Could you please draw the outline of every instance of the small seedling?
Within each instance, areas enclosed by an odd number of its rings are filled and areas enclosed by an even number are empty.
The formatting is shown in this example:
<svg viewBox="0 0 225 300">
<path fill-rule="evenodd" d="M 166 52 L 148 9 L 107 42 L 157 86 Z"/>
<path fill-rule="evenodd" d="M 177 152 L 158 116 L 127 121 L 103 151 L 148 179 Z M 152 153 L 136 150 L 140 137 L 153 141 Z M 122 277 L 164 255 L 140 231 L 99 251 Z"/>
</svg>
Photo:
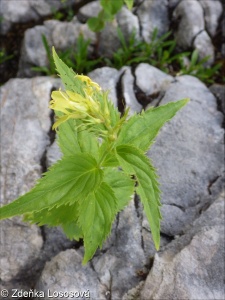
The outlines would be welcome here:
<svg viewBox="0 0 225 300">
<path fill-rule="evenodd" d="M 49 63 L 48 66 L 32 67 L 31 69 L 34 71 L 44 73 L 44 74 L 49 76 L 57 74 L 56 73 L 55 66 L 53 58 L 51 54 L 51 49 L 48 43 L 46 36 L 43 33 L 42 35 L 42 42 L 44 46 L 47 55 L 48 63 Z"/>
<path fill-rule="evenodd" d="M 85 74 L 93 70 L 96 66 L 102 62 L 102 58 L 100 57 L 96 59 L 93 59 L 89 58 L 88 48 L 90 44 L 90 39 L 86 40 L 83 36 L 84 35 L 80 34 L 77 40 L 76 45 L 74 48 L 71 47 L 64 51 L 61 51 L 59 54 L 60 59 L 62 59 L 68 66 L 73 68 L 78 73 L 83 73 Z M 57 73 L 52 55 L 51 54 L 51 50 L 49 44 L 45 35 L 42 35 L 42 40 L 44 47 L 46 51 L 48 62 L 48 66 L 32 67 L 32 70 L 43 73 L 44 74 L 49 76 L 56 75 Z"/>
<path fill-rule="evenodd" d="M 5 50 L 0 50 L 0 64 L 2 64 L 7 61 L 13 58 L 15 56 L 13 54 L 9 55 L 6 54 Z"/>
<path fill-rule="evenodd" d="M 188 66 L 185 64 L 182 58 L 179 59 L 180 66 L 180 70 L 179 75 L 185 75 L 185 74 L 194 76 L 207 83 L 213 83 L 214 81 L 213 77 L 217 75 L 219 70 L 222 66 L 222 64 L 218 63 L 211 67 L 205 67 L 205 62 L 206 64 L 210 57 L 211 56 L 207 56 L 202 59 L 199 60 L 199 53 L 197 49 L 192 52 L 190 59 L 190 62 Z"/>
<path fill-rule="evenodd" d="M 124 209 L 131 199 L 135 192 L 139 195 L 150 226 L 152 237 L 157 251 L 160 246 L 160 193 L 158 177 L 150 159 L 145 154 L 154 141 L 161 127 L 175 115 L 189 100 L 185 99 L 154 108 L 153 107 L 129 117 L 128 113 L 129 109 L 121 116 L 118 110 L 109 99 L 108 92 L 102 91 L 99 85 L 86 76 L 78 75 L 61 60 L 53 49 L 53 57 L 57 70 L 60 75 L 66 90 L 53 91 L 50 106 L 56 113 L 57 118 L 53 128 L 57 130 L 57 139 L 63 157 L 48 170 L 33 189 L 13 202 L 0 208 L 0 220 L 18 215 L 25 215 L 24 220 L 40 225 L 61 226 L 68 237 L 76 240 L 83 239 L 85 251 L 83 263 L 87 263 L 93 256 L 98 247 L 102 247 L 104 241 L 109 234 L 117 213 Z"/>
<path fill-rule="evenodd" d="M 87 23 L 91 31 L 98 32 L 104 29 L 106 23 L 112 21 L 117 13 L 119 12 L 124 4 L 131 10 L 133 6 L 134 0 L 118 0 L 114 1 L 110 0 L 100 0 L 100 5 L 102 6 L 102 10 L 99 13 L 97 17 L 95 17 L 89 18 Z"/>
</svg>

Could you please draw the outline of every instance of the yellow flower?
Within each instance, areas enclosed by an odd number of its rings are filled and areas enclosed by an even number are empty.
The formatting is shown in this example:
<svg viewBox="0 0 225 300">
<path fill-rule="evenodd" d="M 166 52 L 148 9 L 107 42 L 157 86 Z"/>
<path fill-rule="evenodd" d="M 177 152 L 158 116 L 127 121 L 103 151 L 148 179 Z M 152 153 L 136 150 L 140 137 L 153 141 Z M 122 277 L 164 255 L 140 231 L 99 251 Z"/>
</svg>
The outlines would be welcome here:
<svg viewBox="0 0 225 300">
<path fill-rule="evenodd" d="M 79 79 L 87 85 L 83 88 L 86 95 L 87 97 L 92 96 L 95 91 L 100 91 L 101 89 L 101 88 L 97 83 L 92 81 L 88 76 L 82 75 L 76 75 L 75 77 Z"/>
<path fill-rule="evenodd" d="M 69 114 L 74 110 L 81 113 L 87 112 L 87 106 L 85 103 L 85 98 L 78 94 L 72 93 L 75 94 L 75 97 L 71 98 L 71 96 L 70 98 L 67 92 L 66 93 L 61 91 L 53 91 L 52 94 L 52 99 L 50 102 L 50 108 L 54 109 L 54 110 L 62 112 L 65 114 Z M 76 98 L 76 102 L 75 100 Z"/>
<path fill-rule="evenodd" d="M 101 90 L 101 88 L 97 83 L 92 81 L 88 76 L 82 75 L 76 75 L 75 77 L 79 79 L 83 82 L 85 82 L 88 87 L 90 87 L 94 88 L 99 91 Z"/>
<path fill-rule="evenodd" d="M 100 106 L 99 102 L 95 101 L 90 97 L 86 97 L 86 98 L 79 94 L 74 92 L 70 91 L 63 92 L 59 90 L 60 91 L 53 91 L 51 97 L 52 95 L 52 99 L 50 102 L 50 108 L 63 113 L 64 114 L 61 118 L 60 116 L 54 125 L 53 124 L 53 129 L 57 128 L 60 124 L 66 121 L 71 118 L 78 119 L 83 119 L 88 124 L 97 124 L 102 123 L 101 117 Z"/>
</svg>

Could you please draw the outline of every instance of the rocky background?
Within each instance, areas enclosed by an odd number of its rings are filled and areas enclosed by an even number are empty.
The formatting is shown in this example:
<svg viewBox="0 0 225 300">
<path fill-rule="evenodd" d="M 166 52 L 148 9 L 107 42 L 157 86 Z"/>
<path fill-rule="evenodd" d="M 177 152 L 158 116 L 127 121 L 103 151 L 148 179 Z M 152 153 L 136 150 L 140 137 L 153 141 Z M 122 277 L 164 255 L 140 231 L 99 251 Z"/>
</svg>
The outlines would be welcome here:
<svg viewBox="0 0 225 300">
<path fill-rule="evenodd" d="M 76 298 L 105 299 L 142 299 L 200 299 L 224 300 L 224 146 L 223 142 L 224 128 L 224 85 L 216 83 L 208 87 L 195 77 L 186 75 L 173 77 L 146 63 L 142 63 L 133 68 L 125 66 L 120 70 L 108 67 L 98 68 L 87 74 L 105 89 L 110 89 L 110 96 L 115 105 L 131 107 L 131 112 L 138 112 L 149 105 L 158 105 L 188 97 L 191 102 L 163 128 L 148 154 L 152 159 L 159 173 L 162 192 L 162 204 L 161 249 L 156 253 L 146 218 L 138 198 L 134 197 L 127 208 L 118 215 L 111 234 L 102 248 L 86 266 L 81 265 L 83 250 L 83 243 L 68 240 L 59 228 L 40 227 L 23 223 L 20 216 L 1 222 L 0 289 L 8 289 L 11 299 L 12 289 L 27 291 L 43 291 L 47 300 L 48 293 L 77 291 L 87 293 Z M 2 44 L 14 49 L 15 59 L 0 67 L 2 71 L 1 104 L 1 203 L 6 204 L 31 189 L 43 172 L 61 156 L 51 129 L 54 116 L 48 107 L 51 91 L 61 86 L 60 79 L 46 76 L 38 76 L 30 67 L 47 65 L 47 57 L 41 38 L 44 33 L 50 44 L 55 46 L 57 50 L 63 50 L 70 46 L 75 46 L 79 33 L 91 39 L 90 52 L 98 41 L 99 54 L 110 58 L 120 44 L 115 30 L 119 27 L 127 38 L 135 27 L 137 39 L 149 41 L 155 26 L 160 36 L 172 28 L 178 47 L 184 50 L 198 49 L 201 56 L 211 55 L 210 65 L 220 56 L 225 57 L 225 43 L 222 39 L 222 29 L 225 25 L 222 2 L 218 0 L 137 0 L 132 12 L 124 7 L 118 14 L 113 23 L 107 25 L 99 37 L 87 28 L 87 18 L 99 13 L 99 1 L 71 0 L 64 2 L 58 0 L 0 0 Z M 71 22 L 52 20 L 52 9 L 63 12 L 69 7 L 73 7 L 75 14 Z"/>
</svg>

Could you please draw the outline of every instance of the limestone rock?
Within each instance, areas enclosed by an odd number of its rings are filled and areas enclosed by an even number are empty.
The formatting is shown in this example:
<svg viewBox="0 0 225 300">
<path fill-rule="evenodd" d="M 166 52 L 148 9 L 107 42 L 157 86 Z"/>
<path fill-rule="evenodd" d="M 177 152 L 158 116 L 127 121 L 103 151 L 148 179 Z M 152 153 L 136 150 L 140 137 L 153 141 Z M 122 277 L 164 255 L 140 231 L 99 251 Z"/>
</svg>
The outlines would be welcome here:
<svg viewBox="0 0 225 300">
<path fill-rule="evenodd" d="M 42 170 L 41 161 L 46 148 L 49 143 L 48 132 L 51 126 L 48 106 L 51 90 L 58 80 L 48 79 L 44 78 L 26 79 L 13 79 L 9 81 L 1 87 L 1 168 L 2 166 L 1 175 L 1 205 L 6 204 L 28 191 L 33 187 L 37 179 L 41 176 Z M 11 220 L 6 220 L 1 222 L 1 243 L 0 266 L 0 271 L 3 281 L 9 281 L 25 268 L 28 264 L 32 264 L 38 256 L 42 247 L 43 241 L 39 229 L 34 225 L 31 226 L 22 222 L 17 216 Z"/>
<path fill-rule="evenodd" d="M 124 104 L 125 106 L 130 108 L 130 111 L 129 112 L 131 115 L 136 112 L 140 112 L 142 109 L 142 105 L 138 102 L 134 92 L 134 76 L 132 75 L 131 68 L 129 67 L 125 67 L 121 69 L 122 76 L 121 80 L 122 88 L 122 92 L 124 99 Z"/>
<path fill-rule="evenodd" d="M 214 94 L 217 99 L 218 103 L 220 109 L 223 113 L 225 116 L 225 85 L 218 84 L 214 83 L 209 89 L 210 89 L 210 91 Z"/>
<path fill-rule="evenodd" d="M 18 275 L 28 263 L 34 262 L 40 254 L 41 249 L 43 244 L 43 240 L 39 229 L 34 225 L 30 226 L 21 222 L 21 221 L 16 222 L 14 217 L 14 220 L 7 220 L 1 221 L 1 243 L 0 264 L 0 268 L 1 280 L 6 282 L 12 279 Z"/>
<path fill-rule="evenodd" d="M 102 56 L 109 58 L 112 58 L 115 51 L 116 52 L 118 50 L 121 44 L 119 40 L 118 34 L 117 31 L 118 27 L 118 23 L 116 19 L 115 18 L 112 22 L 106 23 L 105 27 L 104 28 L 100 33 L 99 36 L 98 53 L 101 57 Z"/>
<path fill-rule="evenodd" d="M 224 204 L 223 195 L 208 208 L 194 223 L 192 228 L 183 236 L 168 245 L 165 251 L 155 255 L 154 263 L 141 292 L 139 299 L 216 299 L 224 299 L 224 285 L 222 275 L 224 271 L 224 226 L 223 222 L 224 218 Z"/>
<path fill-rule="evenodd" d="M 72 299 L 76 297 L 76 299 L 84 299 L 80 293 L 83 292 L 87 293 L 87 297 L 89 295 L 90 299 L 106 299 L 102 293 L 101 288 L 104 290 L 104 286 L 100 283 L 96 273 L 89 264 L 85 266 L 81 266 L 82 260 L 82 256 L 75 249 L 71 249 L 62 252 L 55 256 L 51 261 L 47 263 L 37 284 L 36 289 L 44 291 L 46 300 L 49 299 L 49 293 L 53 294 L 55 292 L 61 292 L 65 293 L 72 292 L 75 296 L 67 296 L 66 293 L 64 298 L 68 299 Z"/>
<path fill-rule="evenodd" d="M 140 34 L 140 27 L 138 19 L 138 17 L 131 12 L 127 7 L 122 7 L 122 8 L 119 12 L 116 17 L 118 24 L 118 25 L 122 32 L 126 41 L 128 42 L 130 37 L 134 32 L 135 34 L 135 39 L 136 41 L 141 39 Z"/>
<path fill-rule="evenodd" d="M 94 33 L 89 30 L 86 24 L 81 24 L 75 19 L 70 22 L 62 22 L 54 20 L 45 21 L 43 25 L 36 26 L 30 29 L 26 30 L 23 42 L 21 51 L 21 55 L 19 65 L 18 77 L 23 77 L 25 76 L 30 77 L 35 76 L 38 74 L 31 68 L 35 66 L 40 67 L 45 67 L 49 65 L 46 51 L 42 41 L 42 36 L 45 36 L 50 47 L 55 46 L 56 50 L 60 52 L 72 47 L 76 50 L 76 43 L 80 33 L 84 34 L 83 35 L 84 39 L 89 40 L 94 44 L 96 38 Z"/>
<path fill-rule="evenodd" d="M 218 25 L 218 22 L 220 18 L 223 11 L 223 7 L 221 2 L 218 0 L 211 1 L 209 0 L 199 0 L 199 1 L 203 8 L 204 12 L 205 23 L 206 29 L 210 36 L 213 37 L 215 36 Z"/>
<path fill-rule="evenodd" d="M 202 82 L 200 82 L 197 78 L 185 75 L 177 78 L 177 82 L 171 83 L 164 96 L 160 104 L 164 104 L 184 98 L 190 97 L 190 102 L 168 123 L 163 127 L 155 143 L 149 151 L 149 155 L 152 159 L 160 175 L 163 205 L 162 210 L 163 217 L 161 231 L 170 236 L 180 234 L 184 231 L 186 226 L 192 222 L 198 215 L 201 208 L 210 203 L 210 192 L 208 188 L 212 182 L 216 181 L 223 171 L 223 130 L 221 127 L 223 117 L 221 113 L 217 111 L 217 104 L 215 98 Z"/>
<path fill-rule="evenodd" d="M 48 15 L 52 14 L 54 10 L 58 11 L 57 10 L 64 7 L 68 7 L 76 3 L 77 5 L 80 0 L 69 0 L 64 3 L 59 0 L 37 0 L 39 1 L 31 0 L 23 0 L 22 5 L 18 5 L 18 0 L 1 0 L 1 9 L 0 16 L 4 18 L 1 22 L 1 33 L 6 34 L 10 29 L 13 24 L 18 23 L 25 23 L 31 21 L 36 21 Z"/>
<path fill-rule="evenodd" d="M 176 29 L 174 33 L 178 46 L 185 49 L 192 46 L 193 41 L 197 34 L 199 34 L 203 29 L 204 31 L 204 16 L 203 9 L 199 2 L 197 0 L 193 0 L 191 1 L 180 1 L 173 12 L 173 22 L 176 22 L 178 26 L 177 31 Z"/>
<path fill-rule="evenodd" d="M 56 139 L 51 146 L 50 144 L 50 146 L 47 150 L 46 157 L 46 163 L 47 167 L 49 167 L 58 161 L 62 156 L 62 154 L 58 145 L 56 141 Z"/>
<path fill-rule="evenodd" d="M 100 4 L 100 1 L 96 1 L 88 3 L 80 8 L 78 14 L 78 19 L 81 21 L 86 22 L 89 18 L 93 17 L 97 17 L 102 8 Z"/>
<path fill-rule="evenodd" d="M 144 0 L 138 8 L 137 13 L 138 16 L 140 21 L 141 30 L 141 34 L 143 38 L 146 42 L 150 42 L 151 41 L 151 37 L 154 30 L 156 27 L 158 30 L 158 36 L 160 36 L 167 32 L 169 28 L 168 11 L 167 7 L 168 3 L 166 0 L 157 1 L 151 0 Z"/>
<path fill-rule="evenodd" d="M 215 58 L 214 51 L 214 47 L 210 38 L 206 31 L 205 30 L 196 36 L 196 37 L 193 44 L 196 50 L 197 49 L 199 53 L 199 58 L 200 60 L 207 56 L 209 56 L 209 58 L 207 62 L 204 64 L 206 68 L 207 67 L 211 66 L 214 62 Z"/>
<path fill-rule="evenodd" d="M 173 77 L 150 65 L 145 63 L 140 63 L 135 70 L 136 82 L 137 87 L 145 94 L 145 96 L 149 98 L 149 102 L 151 102 L 151 105 L 157 104 L 164 94 L 167 88 L 174 79 Z"/>
<path fill-rule="evenodd" d="M 170 8 L 174 9 L 179 3 L 179 2 L 183 0 L 168 0 L 168 2 L 169 8 Z"/>
<path fill-rule="evenodd" d="M 119 71 L 113 68 L 107 67 L 104 67 L 96 69 L 95 70 L 87 74 L 89 75 L 92 80 L 96 82 L 101 86 L 104 91 L 109 90 L 109 98 L 110 98 L 116 107 L 118 104 L 117 97 L 117 93 L 116 86 L 119 80 L 119 75 L 120 75 Z"/>
</svg>

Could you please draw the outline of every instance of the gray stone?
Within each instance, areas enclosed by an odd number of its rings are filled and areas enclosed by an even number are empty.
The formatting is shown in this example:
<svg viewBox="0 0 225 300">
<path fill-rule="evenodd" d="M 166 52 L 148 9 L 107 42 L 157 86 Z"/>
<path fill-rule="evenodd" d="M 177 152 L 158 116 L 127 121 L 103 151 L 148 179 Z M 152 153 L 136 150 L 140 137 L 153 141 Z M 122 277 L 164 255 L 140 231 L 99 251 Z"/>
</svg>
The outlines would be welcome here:
<svg viewBox="0 0 225 300">
<path fill-rule="evenodd" d="M 76 299 L 82 299 L 86 298 L 78 294 L 79 292 L 83 292 L 87 293 L 87 297 L 89 295 L 90 299 L 106 299 L 104 292 L 105 287 L 99 280 L 97 275 L 95 271 L 91 268 L 90 264 L 83 266 L 81 265 L 82 261 L 82 255 L 75 250 L 71 249 L 60 253 L 56 256 L 49 262 L 47 262 L 38 282 L 35 289 L 39 290 L 44 291 L 46 300 L 49 299 L 49 293 L 58 292 L 62 291 L 64 293 L 69 292 L 78 293 L 76 294 Z M 71 296 L 65 296 L 66 299 L 71 299 L 75 298 Z"/>
<path fill-rule="evenodd" d="M 78 14 L 78 19 L 86 22 L 88 19 L 89 18 L 93 17 L 97 17 L 102 8 L 100 4 L 100 1 L 96 1 L 88 3 L 80 8 Z"/>
<path fill-rule="evenodd" d="M 130 108 L 129 113 L 131 115 L 136 112 L 140 112 L 142 109 L 142 105 L 138 102 L 134 92 L 134 76 L 132 75 L 131 68 L 129 67 L 125 67 L 121 69 L 122 76 L 121 80 L 122 88 L 122 92 L 124 100 L 125 103 L 123 104 Z"/>
<path fill-rule="evenodd" d="M 163 208 L 162 206 L 163 219 L 161 231 L 168 235 L 176 235 L 182 233 L 187 225 L 195 219 L 201 208 L 210 203 L 210 194 L 208 187 L 223 173 L 223 130 L 221 127 L 223 117 L 221 113 L 217 111 L 217 105 L 215 97 L 209 91 L 204 84 L 200 82 L 197 78 L 185 75 L 177 78 L 177 82 L 172 83 L 168 89 L 160 104 L 165 104 L 171 101 L 179 100 L 183 98 L 190 97 L 190 102 L 177 115 L 177 116 L 163 127 L 160 134 L 157 138 L 149 153 L 160 175 Z"/>
<path fill-rule="evenodd" d="M 43 245 L 43 240 L 39 229 L 37 226 L 33 225 L 30 226 L 21 222 L 22 221 L 14 219 L 12 220 L 5 220 L 1 222 L 1 243 L 0 264 L 0 268 L 1 280 L 6 282 L 12 279 L 18 275 L 28 263 L 34 262 L 38 257 L 40 255 L 40 251 Z"/>
<path fill-rule="evenodd" d="M 42 170 L 40 163 L 46 147 L 49 143 L 48 132 L 51 126 L 50 117 L 50 110 L 48 106 L 50 98 L 50 93 L 56 81 L 56 80 L 44 77 L 38 77 L 31 80 L 27 79 L 13 79 L 7 82 L 1 89 L 1 100 L 2 104 L 1 113 L 1 127 L 2 131 L 1 136 L 2 178 L 1 187 L 2 185 L 1 193 L 4 205 L 22 194 L 30 190 L 36 180 L 40 177 Z"/>
<path fill-rule="evenodd" d="M 214 47 L 210 38 L 206 31 L 204 30 L 196 36 L 196 37 L 193 44 L 196 50 L 197 49 L 199 53 L 199 58 L 200 60 L 207 56 L 209 56 L 209 57 L 208 61 L 203 65 L 206 67 L 207 67 L 211 66 L 214 62 L 215 58 L 214 51 Z"/>
<path fill-rule="evenodd" d="M 223 171 L 223 131 L 221 124 L 223 117 L 217 110 L 216 100 L 204 84 L 194 77 L 184 76 L 174 78 L 146 64 L 140 64 L 133 75 L 130 67 L 125 67 L 118 71 L 112 68 L 101 68 L 89 73 L 90 77 L 101 85 L 103 89 L 111 89 L 110 97 L 117 106 L 117 82 L 121 84 L 123 96 L 127 105 L 131 106 L 133 112 L 141 111 L 142 105 L 138 103 L 135 93 L 134 83 L 148 95 L 160 92 L 159 102 L 163 104 L 190 96 L 191 101 L 176 117 L 164 126 L 148 154 L 152 159 L 159 172 L 162 192 L 162 209 L 163 219 L 161 229 L 161 250 L 156 254 L 148 222 L 140 204 L 137 199 L 131 200 L 129 204 L 116 218 L 111 234 L 86 267 L 81 265 L 84 248 L 78 244 L 67 240 L 60 228 L 42 228 L 42 234 L 45 239 L 44 246 L 39 229 L 35 226 L 29 226 L 21 222 L 19 218 L 4 221 L 1 241 L 4 246 L 0 263 L 4 269 L 3 278 L 8 284 L 1 283 L 0 288 L 10 287 L 16 276 L 22 276 L 29 266 L 34 279 L 32 284 L 36 289 L 45 291 L 45 299 L 49 299 L 47 291 L 66 292 L 71 291 L 90 292 L 91 299 L 141 299 L 223 299 L 221 277 L 223 270 L 223 219 L 223 203 L 221 199 L 215 200 L 222 189 Z M 59 87 L 60 81 L 53 78 L 43 78 L 11 80 L 1 88 L 2 104 L 2 169 L 3 203 L 7 203 L 32 187 L 42 171 L 41 162 L 46 157 L 47 167 L 58 159 L 59 152 L 55 142 L 48 148 L 50 144 L 48 133 L 52 124 L 48 107 L 51 90 Z M 143 278 L 141 274 L 147 274 L 151 259 L 155 255 L 154 264 L 145 283 L 140 282 Z M 45 261 L 49 261 L 45 266 L 39 278 L 39 273 Z M 26 287 L 22 277 L 20 287 Z M 61 252 L 66 248 L 74 247 L 78 250 L 71 249 Z"/>
<path fill-rule="evenodd" d="M 56 139 L 51 146 L 50 144 L 50 146 L 47 150 L 46 157 L 46 166 L 49 167 L 58 161 L 62 156 L 62 154 L 58 145 L 56 141 Z"/>
<path fill-rule="evenodd" d="M 121 212 L 117 218 L 117 225 L 115 229 L 115 235 L 114 244 L 106 252 L 101 254 L 93 259 L 93 265 L 102 284 L 106 286 L 109 296 L 114 300 L 119 299 L 131 288 L 139 283 L 138 272 L 144 269 L 144 267 L 148 260 L 145 256 L 144 251 L 141 245 L 142 241 L 141 228 L 141 215 L 138 215 L 133 201 L 131 201 L 129 205 Z"/>
<path fill-rule="evenodd" d="M 196 0 L 187 1 L 185 0 L 186 1 L 181 1 L 177 6 L 173 12 L 173 21 L 177 23 L 178 23 L 178 28 L 174 31 L 174 35 L 178 46 L 179 46 L 185 49 L 185 48 L 192 47 L 193 40 L 200 31 L 204 30 L 204 14 L 203 9 L 199 2 Z"/>
<path fill-rule="evenodd" d="M 206 29 L 210 36 L 213 37 L 215 36 L 216 32 L 219 22 L 219 20 L 223 11 L 223 7 L 221 1 L 217 0 L 212 0 L 214 1 L 208 0 L 199 0 L 199 1 L 203 8 L 204 12 L 204 16 Z"/>
<path fill-rule="evenodd" d="M 123 296 L 122 300 L 130 300 L 139 299 L 141 290 L 142 290 L 144 285 L 144 281 L 141 281 L 138 285 L 130 290 L 125 294 Z"/>
<path fill-rule="evenodd" d="M 160 36 L 169 31 L 168 9 L 167 8 L 168 4 L 167 0 L 156 1 L 152 0 L 146 0 L 141 3 L 142 4 L 138 7 L 137 14 L 139 18 L 141 29 L 141 34 L 143 38 L 146 42 L 150 42 L 151 40 L 152 34 L 155 28 L 159 29 L 158 30 L 158 36 Z"/>
<path fill-rule="evenodd" d="M 127 7 L 122 7 L 122 8 L 119 12 L 116 17 L 118 24 L 118 25 L 122 32 L 126 41 L 128 42 L 130 37 L 134 32 L 135 34 L 135 40 L 137 41 L 141 39 L 140 34 L 140 27 L 138 19 L 138 17 L 131 12 Z"/>
<path fill-rule="evenodd" d="M 138 299 L 211 299 L 224 299 L 224 289 L 223 276 L 220 275 L 224 273 L 224 208 L 224 195 L 221 195 L 200 217 L 194 223 L 188 232 L 183 236 L 177 239 L 166 247 L 165 251 L 155 255 L 154 263 Z"/>
<path fill-rule="evenodd" d="M 214 84 L 209 88 L 212 93 L 214 94 L 217 99 L 219 106 L 219 107 L 223 113 L 224 115 L 225 113 L 225 85 L 217 84 L 216 83 Z"/>
<path fill-rule="evenodd" d="M 24 39 L 22 45 L 21 54 L 19 62 L 19 68 L 17 76 L 20 77 L 31 77 L 37 75 L 37 71 L 36 73 L 32 68 L 32 67 L 39 66 L 48 66 L 48 62 L 47 55 L 45 48 L 42 41 L 42 36 L 43 34 L 46 38 L 50 47 L 52 46 L 52 43 L 49 31 L 45 26 L 36 26 L 32 28 L 25 31 Z M 59 21 L 51 21 L 55 24 L 59 23 L 57 22 Z"/>
<path fill-rule="evenodd" d="M 142 271 L 148 260 L 145 256 L 143 248 L 141 246 L 142 240 L 141 229 L 141 215 L 137 216 L 137 211 L 132 200 L 129 205 L 120 213 L 113 227 L 113 232 L 107 240 L 103 247 L 102 251 L 98 250 L 91 262 L 85 266 L 81 266 L 83 251 L 83 247 L 77 251 L 73 250 L 69 250 L 62 252 L 56 256 L 49 262 L 46 265 L 35 288 L 46 292 L 49 288 L 52 291 L 85 291 L 90 290 L 90 299 L 107 299 L 111 296 L 111 299 L 121 299 L 123 294 L 131 288 L 139 283 L 138 271 Z"/>
<path fill-rule="evenodd" d="M 183 1 L 181 0 L 168 0 L 168 4 L 169 8 L 173 9 L 178 5 L 180 1 Z"/>
<path fill-rule="evenodd" d="M 120 73 L 119 72 L 119 71 L 113 68 L 107 67 L 103 67 L 101 68 L 95 69 L 95 70 L 89 73 L 88 74 L 88 75 L 91 79 L 99 84 L 104 91 L 109 90 L 109 98 L 111 99 L 115 106 L 117 106 L 118 105 L 117 96 L 116 86 L 119 80 Z"/>
<path fill-rule="evenodd" d="M 101 57 L 102 56 L 109 58 L 112 58 L 114 53 L 115 52 L 119 49 L 121 44 L 117 33 L 118 23 L 116 19 L 115 19 L 111 22 L 106 23 L 105 27 L 104 28 L 99 34 L 98 53 Z"/>
<path fill-rule="evenodd" d="M 62 50 L 66 50 L 71 47 L 75 47 L 73 48 L 76 49 L 77 40 L 80 34 L 82 34 L 85 40 L 90 40 L 91 44 L 93 44 L 96 42 L 96 38 L 95 33 L 89 30 L 87 24 L 82 24 L 74 18 L 73 21 L 69 22 L 58 22 L 54 28 L 52 34 L 52 41 L 54 46 L 58 49 L 62 51 Z M 46 23 L 43 24 L 47 25 Z"/>
<path fill-rule="evenodd" d="M 45 35 L 50 48 L 54 45 L 57 51 L 64 51 L 69 48 L 74 47 L 76 50 L 76 44 L 80 33 L 84 34 L 83 35 L 84 39 L 89 39 L 91 43 L 95 43 L 96 38 L 94 33 L 89 30 L 86 24 L 79 23 L 75 18 L 72 22 L 62 22 L 54 20 L 46 21 L 45 20 L 44 25 L 34 27 L 30 29 L 26 30 L 23 42 L 21 51 L 21 55 L 19 65 L 18 77 L 22 77 L 26 76 L 29 77 L 36 76 L 38 73 L 31 69 L 35 66 L 40 67 L 45 67 L 49 65 L 46 51 L 42 41 L 42 35 Z M 92 47 L 90 44 L 90 51 L 92 51 Z"/>
<path fill-rule="evenodd" d="M 152 105 L 160 100 L 164 94 L 166 90 L 170 84 L 174 79 L 173 77 L 150 65 L 145 63 L 140 63 L 135 70 L 136 82 L 136 84 L 141 91 L 150 99 L 155 100 L 151 102 Z"/>
<path fill-rule="evenodd" d="M 1 22 L 1 33 L 6 34 L 11 28 L 13 24 L 18 23 L 25 23 L 31 21 L 36 21 L 40 19 L 45 16 L 52 14 L 54 10 L 58 11 L 57 10 L 63 7 L 68 7 L 75 3 L 78 4 L 79 0 L 70 0 L 63 3 L 61 0 L 20 0 L 20 6 L 17 0 L 1 0 L 1 9 L 0 16 L 4 18 Z"/>
<path fill-rule="evenodd" d="M 45 149 L 49 143 L 48 132 L 51 125 L 48 106 L 51 90 L 55 84 L 55 79 L 49 79 L 45 78 L 25 79 L 12 79 L 1 87 L 1 168 L 1 205 L 6 204 L 28 191 L 33 187 L 36 181 L 41 175 L 42 171 L 41 160 L 44 154 Z M 38 257 L 43 241 L 38 228 L 34 225 L 31 226 L 21 222 L 20 218 L 16 217 L 11 220 L 2 221 L 1 226 L 1 240 L 0 271 L 3 281 L 8 281 L 15 277 L 27 264 L 31 263 Z"/>
</svg>

